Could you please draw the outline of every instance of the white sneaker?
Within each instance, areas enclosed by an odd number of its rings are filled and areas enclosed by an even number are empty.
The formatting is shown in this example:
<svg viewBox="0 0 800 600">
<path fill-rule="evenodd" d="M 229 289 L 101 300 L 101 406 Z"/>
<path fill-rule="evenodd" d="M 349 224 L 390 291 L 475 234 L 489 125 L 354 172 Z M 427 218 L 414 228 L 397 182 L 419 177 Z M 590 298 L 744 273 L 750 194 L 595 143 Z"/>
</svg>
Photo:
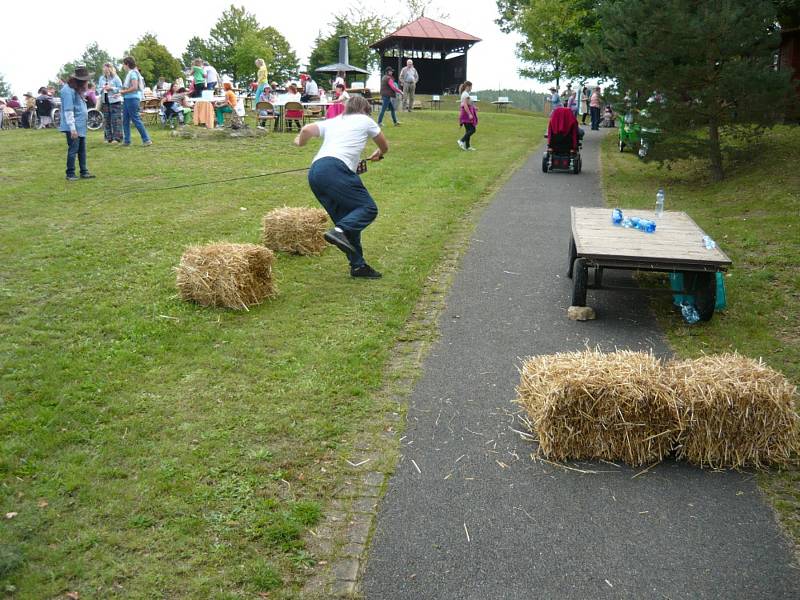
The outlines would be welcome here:
<svg viewBox="0 0 800 600">
<path fill-rule="evenodd" d="M 459 139 L 457 142 L 460 149 L 462 150 L 466 150 L 466 148 L 465 143 L 461 140 Z"/>
<path fill-rule="evenodd" d="M 476 148 L 472 147 L 467 148 L 468 151 L 476 151 Z"/>
</svg>

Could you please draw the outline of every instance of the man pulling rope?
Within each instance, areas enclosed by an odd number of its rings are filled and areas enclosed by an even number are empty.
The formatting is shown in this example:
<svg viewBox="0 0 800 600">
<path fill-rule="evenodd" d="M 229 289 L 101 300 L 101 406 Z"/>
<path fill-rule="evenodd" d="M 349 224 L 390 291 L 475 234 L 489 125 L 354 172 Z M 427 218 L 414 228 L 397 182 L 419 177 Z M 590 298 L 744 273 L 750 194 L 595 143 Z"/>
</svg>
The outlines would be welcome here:
<svg viewBox="0 0 800 600">
<path fill-rule="evenodd" d="M 321 137 L 323 142 L 310 167 L 308 179 L 311 190 L 333 221 L 334 227 L 324 234 L 326 241 L 342 250 L 348 257 L 351 277 L 376 279 L 383 276 L 365 262 L 361 244 L 361 233 L 377 216 L 379 210 L 357 173 L 361 154 L 370 137 L 378 147 L 367 159 L 373 161 L 381 160 L 388 151 L 388 143 L 377 123 L 370 117 L 371 109 L 369 102 L 361 96 L 354 95 L 347 100 L 344 114 L 336 118 L 304 126 L 293 142 L 297 146 L 304 146 L 312 137 Z"/>
</svg>

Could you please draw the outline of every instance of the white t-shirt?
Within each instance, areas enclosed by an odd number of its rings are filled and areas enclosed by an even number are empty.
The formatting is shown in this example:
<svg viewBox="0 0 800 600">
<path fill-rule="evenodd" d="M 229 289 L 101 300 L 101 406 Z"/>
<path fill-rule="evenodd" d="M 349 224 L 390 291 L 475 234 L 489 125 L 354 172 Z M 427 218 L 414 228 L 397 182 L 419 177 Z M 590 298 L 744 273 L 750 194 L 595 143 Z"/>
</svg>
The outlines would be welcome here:
<svg viewBox="0 0 800 600">
<path fill-rule="evenodd" d="M 468 91 L 464 90 L 461 95 L 460 101 L 462 106 L 463 105 L 464 105 L 465 100 L 469 98 L 470 98 L 470 94 Z"/>
<path fill-rule="evenodd" d="M 208 84 L 213 83 L 218 83 L 218 71 L 212 66 L 210 65 L 203 68 L 206 75 L 206 81 Z"/>
<path fill-rule="evenodd" d="M 322 146 L 314 158 L 313 162 L 325 157 L 333 157 L 342 160 L 355 173 L 362 152 L 368 140 L 377 136 L 382 131 L 377 123 L 369 116 L 362 114 L 351 114 L 349 115 L 341 115 L 335 118 L 316 122 L 323 140 Z"/>
</svg>

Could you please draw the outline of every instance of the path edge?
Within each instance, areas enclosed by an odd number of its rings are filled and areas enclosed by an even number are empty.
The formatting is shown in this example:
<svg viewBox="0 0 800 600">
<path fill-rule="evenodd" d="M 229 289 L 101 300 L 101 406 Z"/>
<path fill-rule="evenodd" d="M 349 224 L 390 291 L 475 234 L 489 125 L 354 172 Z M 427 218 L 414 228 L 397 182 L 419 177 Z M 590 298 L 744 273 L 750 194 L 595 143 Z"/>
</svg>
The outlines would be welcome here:
<svg viewBox="0 0 800 600">
<path fill-rule="evenodd" d="M 472 236 L 484 212 L 493 202 L 497 194 L 519 170 L 526 165 L 540 147 L 534 146 L 511 165 L 459 219 L 458 226 L 443 247 L 441 257 L 429 275 L 411 315 L 398 335 L 384 370 L 384 385 L 374 395 L 376 405 L 384 411 L 370 423 L 369 429 L 361 432 L 351 443 L 353 451 L 349 459 L 350 464 L 359 465 L 335 492 L 322 522 L 305 540 L 312 554 L 322 559 L 317 563 L 316 570 L 301 589 L 300 597 L 309 600 L 336 598 L 362 598 L 361 581 L 367 561 L 378 510 L 389 480 L 399 462 L 401 441 L 410 395 L 421 374 L 424 361 L 433 345 L 440 337 L 439 319 L 446 306 L 446 298 L 465 255 L 471 246 Z"/>
</svg>

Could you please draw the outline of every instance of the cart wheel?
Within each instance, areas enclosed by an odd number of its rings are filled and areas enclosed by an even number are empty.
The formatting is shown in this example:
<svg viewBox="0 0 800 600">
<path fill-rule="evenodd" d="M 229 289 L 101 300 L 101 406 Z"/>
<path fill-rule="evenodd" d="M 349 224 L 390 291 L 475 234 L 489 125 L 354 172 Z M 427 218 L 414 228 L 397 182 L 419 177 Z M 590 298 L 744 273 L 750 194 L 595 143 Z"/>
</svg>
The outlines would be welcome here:
<svg viewBox="0 0 800 600">
<path fill-rule="evenodd" d="M 716 277 L 715 273 L 705 272 L 684 272 L 684 285 L 686 290 L 694 296 L 696 308 L 700 317 L 700 321 L 709 321 L 712 317 L 715 309 L 716 301 Z"/>
<path fill-rule="evenodd" d="M 89 109 L 87 115 L 87 125 L 88 129 L 93 130 L 97 130 L 103 127 L 104 122 L 104 118 L 102 114 L 99 110 L 95 109 Z"/>
<path fill-rule="evenodd" d="M 570 240 L 568 258 L 568 266 L 567 277 L 572 280 L 573 274 L 573 266 L 574 262 L 577 257 L 577 252 L 574 237 L 570 235 Z"/>
<path fill-rule="evenodd" d="M 543 156 L 542 161 L 542 172 L 544 173 L 548 173 L 548 163 L 549 157 L 547 153 L 546 152 Z"/>
<path fill-rule="evenodd" d="M 621 138 L 619 141 L 619 152 L 623 152 L 625 147 L 625 144 Z"/>
<path fill-rule="evenodd" d="M 573 264 L 573 288 L 571 302 L 571 306 L 586 306 L 588 271 L 588 267 L 584 258 L 576 258 Z"/>
</svg>

